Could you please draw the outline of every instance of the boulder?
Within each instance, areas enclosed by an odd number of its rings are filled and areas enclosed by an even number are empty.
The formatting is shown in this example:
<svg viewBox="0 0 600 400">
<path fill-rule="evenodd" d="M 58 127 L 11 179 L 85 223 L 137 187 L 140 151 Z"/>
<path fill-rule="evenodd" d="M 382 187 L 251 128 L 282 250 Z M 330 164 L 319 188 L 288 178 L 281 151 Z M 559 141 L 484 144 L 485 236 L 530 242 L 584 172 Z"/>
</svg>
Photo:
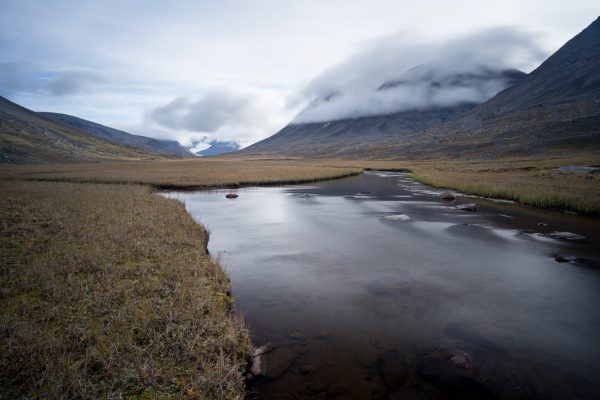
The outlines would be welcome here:
<svg viewBox="0 0 600 400">
<path fill-rule="evenodd" d="M 560 232 L 556 231 L 549 234 L 550 237 L 557 239 L 572 241 L 581 241 L 586 239 L 586 237 L 581 235 L 569 232 Z"/>
<path fill-rule="evenodd" d="M 252 355 L 252 363 L 249 373 L 256 377 L 261 375 L 265 375 L 267 371 L 267 367 L 265 354 L 273 350 L 272 342 L 268 342 L 253 350 Z"/>
<path fill-rule="evenodd" d="M 478 205 L 475 203 L 469 203 L 465 204 L 461 204 L 454 207 L 459 210 L 470 211 L 477 211 Z"/>
</svg>

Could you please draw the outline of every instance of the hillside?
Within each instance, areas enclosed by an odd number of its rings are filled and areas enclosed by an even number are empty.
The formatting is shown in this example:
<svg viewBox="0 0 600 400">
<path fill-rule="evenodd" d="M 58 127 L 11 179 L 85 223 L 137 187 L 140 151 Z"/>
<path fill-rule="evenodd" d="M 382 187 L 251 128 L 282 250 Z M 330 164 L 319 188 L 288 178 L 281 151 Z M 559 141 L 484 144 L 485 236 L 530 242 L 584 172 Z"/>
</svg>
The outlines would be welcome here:
<svg viewBox="0 0 600 400">
<path fill-rule="evenodd" d="M 110 141 L 116 144 L 123 145 L 161 154 L 176 156 L 192 156 L 189 150 L 174 140 L 161 140 L 143 136 L 135 135 L 83 119 L 65 114 L 46 112 L 38 112 L 42 117 L 56 121 L 64 125 L 70 126 L 93 136 Z"/>
<path fill-rule="evenodd" d="M 0 163 L 41 163 L 136 159 L 134 160 L 161 158 L 159 154 L 149 152 L 134 148 L 116 144 L 91 136 L 80 130 L 43 117 L 0 96 Z"/>
<path fill-rule="evenodd" d="M 390 148 L 378 150 L 374 155 L 381 157 L 424 158 L 441 157 L 494 158 L 505 156 L 546 154 L 551 152 L 560 154 L 597 153 L 600 149 L 600 17 L 588 27 L 568 42 L 531 73 L 519 84 L 507 89 L 458 118 L 432 128 Z"/>
<path fill-rule="evenodd" d="M 310 115 L 314 108 L 320 107 L 336 99 L 336 95 L 332 94 L 316 102 L 300 113 L 297 119 L 272 136 L 241 151 L 245 155 L 290 155 L 352 158 L 358 156 L 367 157 L 383 148 L 389 147 L 411 135 L 450 120 L 473 108 L 479 103 L 472 101 L 461 101 L 454 104 L 440 105 L 434 103 L 383 115 L 373 115 L 316 122 L 297 122 L 304 120 L 306 113 Z M 516 70 L 493 71 L 486 68 L 479 68 L 471 73 L 435 74 L 424 66 L 417 66 L 406 72 L 401 79 L 383 82 L 372 91 L 382 95 L 393 96 L 395 90 L 424 88 L 428 97 L 434 99 L 451 91 L 466 88 L 476 91 L 481 91 L 493 84 L 501 88 L 516 84 L 524 78 L 525 74 Z M 497 89 L 489 95 L 496 94 Z"/>
</svg>

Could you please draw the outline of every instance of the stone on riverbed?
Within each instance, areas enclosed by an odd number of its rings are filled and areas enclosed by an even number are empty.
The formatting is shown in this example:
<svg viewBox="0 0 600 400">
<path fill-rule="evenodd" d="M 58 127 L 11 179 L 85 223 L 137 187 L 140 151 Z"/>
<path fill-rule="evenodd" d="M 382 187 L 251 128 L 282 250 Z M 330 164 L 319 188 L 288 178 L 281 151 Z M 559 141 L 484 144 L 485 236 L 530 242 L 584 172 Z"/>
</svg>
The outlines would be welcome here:
<svg viewBox="0 0 600 400">
<path fill-rule="evenodd" d="M 266 375 L 270 378 L 278 378 L 284 374 L 290 367 L 294 363 L 295 359 L 295 353 L 290 349 L 286 347 L 280 347 L 267 354 L 267 371 Z"/>
<path fill-rule="evenodd" d="M 468 203 L 466 204 L 461 204 L 454 207 L 458 210 L 471 211 L 477 211 L 478 205 L 475 203 Z"/>
<path fill-rule="evenodd" d="M 250 370 L 251 374 L 256 377 L 261 375 L 265 375 L 267 371 L 267 367 L 265 354 L 273 350 L 272 342 L 268 342 L 257 348 L 254 348 L 252 355 L 252 364 Z"/>
<path fill-rule="evenodd" d="M 404 384 L 408 375 L 409 366 L 404 355 L 396 350 L 387 350 L 379 359 L 377 362 L 377 369 L 387 387 L 391 389 L 394 389 Z"/>
<path fill-rule="evenodd" d="M 556 239 L 568 240 L 569 241 L 581 241 L 586 239 L 586 237 L 581 235 L 569 232 L 560 232 L 557 231 L 550 233 L 549 236 Z"/>
<path fill-rule="evenodd" d="M 227 193 L 225 197 L 229 199 L 234 199 L 238 197 L 238 195 L 234 193 Z"/>
</svg>

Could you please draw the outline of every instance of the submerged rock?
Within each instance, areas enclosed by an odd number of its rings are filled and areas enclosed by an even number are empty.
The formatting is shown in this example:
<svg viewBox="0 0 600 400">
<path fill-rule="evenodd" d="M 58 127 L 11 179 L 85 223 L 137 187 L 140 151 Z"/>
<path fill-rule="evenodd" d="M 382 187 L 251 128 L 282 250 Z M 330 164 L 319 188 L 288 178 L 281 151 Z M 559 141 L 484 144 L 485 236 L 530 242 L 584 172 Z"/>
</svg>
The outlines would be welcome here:
<svg viewBox="0 0 600 400">
<path fill-rule="evenodd" d="M 277 378 L 283 375 L 290 367 L 294 363 L 295 359 L 295 353 L 290 349 L 286 347 L 278 348 L 267 354 L 267 376 L 271 378 Z"/>
<path fill-rule="evenodd" d="M 569 232 L 560 232 L 556 231 L 549 234 L 548 235 L 553 238 L 558 239 L 573 241 L 581 241 L 586 239 L 586 237 L 581 235 Z"/>
<path fill-rule="evenodd" d="M 425 356 L 420 359 L 417 366 L 419 376 L 425 381 L 441 389 L 446 393 L 450 393 L 452 398 L 479 398 L 492 399 L 497 397 L 483 383 L 478 381 L 471 358 L 466 352 L 460 351 L 440 351 Z"/>
<path fill-rule="evenodd" d="M 229 199 L 234 199 L 238 197 L 238 194 L 232 193 L 227 193 L 225 197 Z"/>
<path fill-rule="evenodd" d="M 265 354 L 273 350 L 272 342 L 268 342 L 253 350 L 252 355 L 252 363 L 249 373 L 256 377 L 266 374 L 267 370 L 267 366 Z"/>
<path fill-rule="evenodd" d="M 386 216 L 383 218 L 389 220 L 406 221 L 412 219 L 407 215 L 403 214 L 397 214 L 393 215 Z"/>
<path fill-rule="evenodd" d="M 478 205 L 475 203 L 469 203 L 465 204 L 461 204 L 454 207 L 459 210 L 470 211 L 477 211 Z"/>
<path fill-rule="evenodd" d="M 383 354 L 377 361 L 377 369 L 387 387 L 391 389 L 394 389 L 404 384 L 407 378 L 409 367 L 405 355 L 396 350 L 386 350 Z"/>
</svg>

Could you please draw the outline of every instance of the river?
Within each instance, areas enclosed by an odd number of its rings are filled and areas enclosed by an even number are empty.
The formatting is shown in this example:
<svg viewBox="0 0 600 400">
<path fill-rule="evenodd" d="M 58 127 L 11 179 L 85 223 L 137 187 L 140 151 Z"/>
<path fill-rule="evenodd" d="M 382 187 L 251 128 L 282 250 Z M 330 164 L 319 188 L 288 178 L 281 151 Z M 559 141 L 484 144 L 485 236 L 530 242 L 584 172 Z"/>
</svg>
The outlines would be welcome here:
<svg viewBox="0 0 600 400">
<path fill-rule="evenodd" d="M 225 199 L 225 191 L 172 192 L 165 195 L 184 201 L 192 216 L 210 230 L 209 251 L 220 260 L 230 274 L 236 310 L 244 315 L 256 346 L 271 342 L 263 359 L 263 374 L 252 380 L 250 398 L 267 399 L 414 399 L 489 399 L 600 399 L 600 228 L 597 220 L 555 211 L 540 210 L 457 195 L 453 202 L 440 199 L 440 191 L 412 181 L 403 173 L 370 171 L 358 176 L 309 185 L 236 189 L 237 199 Z M 549 233 L 566 230 L 586 237 L 575 241 L 552 238 Z M 456 205 L 477 202 L 476 212 L 456 209 Z"/>
</svg>

